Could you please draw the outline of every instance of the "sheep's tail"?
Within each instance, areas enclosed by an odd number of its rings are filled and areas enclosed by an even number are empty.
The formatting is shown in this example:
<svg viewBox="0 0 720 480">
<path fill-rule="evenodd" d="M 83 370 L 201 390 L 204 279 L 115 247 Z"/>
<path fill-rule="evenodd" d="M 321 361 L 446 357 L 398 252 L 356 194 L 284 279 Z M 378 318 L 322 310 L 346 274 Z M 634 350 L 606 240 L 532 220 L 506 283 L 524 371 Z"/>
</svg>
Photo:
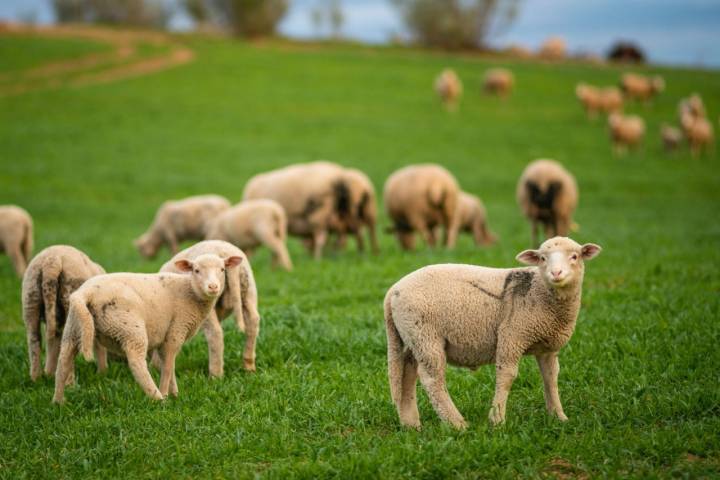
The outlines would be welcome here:
<svg viewBox="0 0 720 480">
<path fill-rule="evenodd" d="M 226 278 L 228 294 L 230 297 L 234 311 L 236 325 L 239 331 L 245 332 L 245 324 L 242 305 L 242 296 L 240 282 L 240 275 L 245 266 L 241 264 L 226 270 Z"/>
<path fill-rule="evenodd" d="M 69 304 L 69 310 L 66 329 L 77 329 L 76 331 L 80 337 L 80 350 L 84 358 L 88 361 L 93 360 L 93 350 L 95 333 L 94 320 L 92 315 L 87 306 L 86 300 L 78 291 L 70 296 Z"/>
<path fill-rule="evenodd" d="M 444 210 L 446 198 L 446 192 L 444 186 L 439 182 L 433 182 L 430 187 L 427 194 L 429 204 L 438 210 Z"/>
<path fill-rule="evenodd" d="M 392 316 L 391 295 L 394 292 L 391 290 L 386 296 L 384 303 L 384 314 L 387 337 L 387 345 L 388 375 L 390 387 L 391 397 L 395 404 L 399 406 L 402 396 L 402 386 L 405 366 L 405 362 L 403 356 L 403 343 L 395 326 Z"/>
<path fill-rule="evenodd" d="M 24 237 L 22 247 L 26 263 L 30 261 L 33 249 L 33 228 L 32 221 L 26 224 Z"/>
<path fill-rule="evenodd" d="M 59 257 L 47 257 L 42 274 L 41 293 L 45 310 L 45 318 L 48 338 L 52 338 L 56 336 L 57 330 L 57 314 L 58 296 L 60 292 L 60 285 L 59 280 L 62 269 L 62 265 Z"/>
</svg>

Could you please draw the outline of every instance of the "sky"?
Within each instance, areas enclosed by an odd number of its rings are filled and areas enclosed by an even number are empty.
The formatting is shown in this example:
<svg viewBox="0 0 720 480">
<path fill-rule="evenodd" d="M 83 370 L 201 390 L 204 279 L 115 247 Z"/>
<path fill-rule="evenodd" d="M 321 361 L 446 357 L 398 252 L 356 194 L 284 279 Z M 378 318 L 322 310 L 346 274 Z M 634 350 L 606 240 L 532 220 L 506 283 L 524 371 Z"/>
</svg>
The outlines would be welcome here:
<svg viewBox="0 0 720 480">
<path fill-rule="evenodd" d="M 516 43 L 535 49 L 549 35 L 564 36 L 571 51 L 577 52 L 603 54 L 616 39 L 632 40 L 644 48 L 653 63 L 720 68 L 720 0 L 521 0 L 520 12 L 514 24 L 505 34 L 491 41 L 496 47 Z M 342 32 L 345 37 L 375 44 L 386 42 L 391 37 L 405 35 L 401 20 L 389 0 L 341 0 L 345 21 Z M 290 8 L 280 27 L 280 33 L 293 38 L 307 39 L 318 36 L 310 17 L 310 10 L 321 0 L 290 0 Z M 54 19 L 50 0 L 0 0 L 0 19 L 16 20 L 33 15 L 38 23 L 51 23 Z M 179 13 L 172 18 L 171 27 L 180 30 L 192 27 L 189 18 Z M 164 0 L 172 3 L 178 0 Z"/>
</svg>

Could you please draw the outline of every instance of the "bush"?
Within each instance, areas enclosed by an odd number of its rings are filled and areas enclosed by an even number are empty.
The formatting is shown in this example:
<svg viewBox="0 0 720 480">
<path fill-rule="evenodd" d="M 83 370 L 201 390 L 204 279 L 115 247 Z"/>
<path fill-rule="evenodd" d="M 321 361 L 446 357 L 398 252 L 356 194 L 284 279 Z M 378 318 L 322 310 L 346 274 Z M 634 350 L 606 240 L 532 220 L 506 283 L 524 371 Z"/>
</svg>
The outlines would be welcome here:
<svg viewBox="0 0 720 480">
<path fill-rule="evenodd" d="M 218 23 L 229 28 L 237 35 L 248 37 L 254 37 L 265 36 L 274 34 L 277 26 L 286 13 L 288 6 L 288 0 L 212 0 L 209 10 Z"/>
<path fill-rule="evenodd" d="M 91 23 L 114 24 L 162 28 L 166 26 L 170 16 L 170 12 L 162 0 L 53 0 L 53 5 L 58 21 L 62 23 L 72 22 L 77 23 L 82 22 Z"/>
</svg>

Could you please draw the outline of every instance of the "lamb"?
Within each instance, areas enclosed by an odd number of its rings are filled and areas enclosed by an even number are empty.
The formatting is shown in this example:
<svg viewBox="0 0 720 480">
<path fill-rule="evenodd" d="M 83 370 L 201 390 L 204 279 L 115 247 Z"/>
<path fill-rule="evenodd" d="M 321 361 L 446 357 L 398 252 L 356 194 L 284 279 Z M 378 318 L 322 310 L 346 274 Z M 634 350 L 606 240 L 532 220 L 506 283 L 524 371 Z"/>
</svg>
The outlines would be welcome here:
<svg viewBox="0 0 720 480">
<path fill-rule="evenodd" d="M 177 397 L 178 391 L 174 373 L 176 356 L 184 343 L 194 335 L 213 309 L 224 288 L 225 269 L 238 265 L 243 257 L 235 256 L 223 260 L 215 254 L 205 254 L 191 260 L 178 260 L 175 265 L 181 272 L 191 272 L 187 275 L 169 273 L 149 274 L 117 273 L 97 276 L 88 280 L 70 296 L 68 317 L 63 334 L 55 381 L 54 403 L 63 403 L 65 382 L 73 370 L 74 359 L 79 349 L 87 361 L 93 358 L 92 346 L 94 338 L 104 347 L 116 354 L 124 354 L 135 379 L 150 398 L 160 400 L 171 394 Z M 146 359 L 148 351 L 158 350 L 162 361 L 160 388 L 156 386 L 148 370 Z"/>
<path fill-rule="evenodd" d="M 91 277 L 105 273 L 104 269 L 79 250 L 73 247 L 64 245 L 56 245 L 44 249 L 32 259 L 23 278 L 22 287 L 22 311 L 26 329 L 31 380 L 35 381 L 42 375 L 41 362 L 41 323 L 45 321 L 46 352 L 45 374 L 51 376 L 55 374 L 60 347 L 61 337 L 69 305 L 69 296 Z M 102 346 L 96 345 L 96 352 L 99 372 L 106 369 L 106 356 Z"/>
<path fill-rule="evenodd" d="M 620 86 L 627 98 L 645 101 L 649 101 L 653 97 L 664 90 L 665 86 L 664 80 L 661 76 L 647 77 L 639 74 L 631 73 L 626 73 L 621 77 Z"/>
<path fill-rule="evenodd" d="M 265 245 L 271 250 L 273 257 L 273 266 L 279 265 L 287 271 L 292 271 L 292 263 L 286 246 L 287 230 L 287 218 L 283 207 L 273 200 L 265 199 L 257 199 L 244 201 L 223 212 L 208 223 L 206 240 L 223 240 L 231 243 L 244 250 L 249 256 L 260 245 Z"/>
<path fill-rule="evenodd" d="M 292 165 L 257 175 L 248 180 L 243 193 L 243 201 L 264 198 L 275 200 L 284 208 L 288 221 L 288 233 L 305 239 L 316 260 L 321 258 L 329 230 L 346 222 L 350 212 L 350 190 L 343 177 L 344 169 L 335 163 L 323 161 Z"/>
<path fill-rule="evenodd" d="M 134 242 L 141 255 L 147 258 L 153 258 L 163 245 L 167 245 L 172 253 L 176 254 L 179 249 L 179 243 L 186 240 L 203 240 L 207 232 L 207 223 L 222 212 L 230 208 L 230 202 L 222 196 L 216 195 L 198 195 L 179 200 L 165 201 L 158 210 L 152 224 L 147 231 Z"/>
<path fill-rule="evenodd" d="M 524 170 L 517 184 L 516 193 L 517 202 L 524 214 L 531 222 L 531 237 L 533 246 L 538 245 L 537 224 L 543 225 L 546 239 L 555 236 L 566 236 L 569 232 L 573 225 L 572 217 L 578 202 L 578 189 L 575 177 L 559 163 L 553 160 L 545 159 L 540 159 L 532 162 Z"/>
<path fill-rule="evenodd" d="M 641 117 L 634 115 L 630 115 L 624 116 L 618 113 L 613 113 L 608 118 L 608 122 L 611 141 L 613 145 L 613 151 L 615 155 L 623 155 L 629 147 L 637 147 L 641 142 L 645 133 L 645 123 Z"/>
<path fill-rule="evenodd" d="M 376 196 L 373 184 L 366 174 L 359 170 L 347 167 L 342 175 L 348 187 L 349 193 L 350 212 L 345 223 L 332 229 L 338 234 L 338 244 L 341 248 L 345 246 L 346 231 L 356 236 L 358 251 L 364 251 L 364 242 L 362 234 L 363 227 L 367 229 L 372 251 L 376 254 L 380 251 L 376 235 L 377 211 Z"/>
<path fill-rule="evenodd" d="M 386 210 L 394 225 L 393 229 L 402 248 L 408 250 L 414 249 L 414 232 L 419 230 L 427 245 L 434 247 L 436 243 L 434 229 L 441 224 L 445 232 L 444 244 L 449 248 L 454 248 L 459 230 L 459 218 L 457 214 L 457 207 L 460 191 L 457 181 L 451 173 L 441 166 L 434 164 L 420 164 L 407 166 L 396 171 L 386 180 L 384 188 L 384 201 Z"/>
<path fill-rule="evenodd" d="M 594 118 L 598 112 L 611 113 L 621 111 L 623 107 L 623 100 L 620 90 L 614 87 L 598 88 L 591 85 L 581 83 L 576 86 L 576 96 L 582 104 L 589 118 Z"/>
<path fill-rule="evenodd" d="M 702 150 L 706 150 L 713 147 L 714 141 L 713 127 L 709 120 L 703 117 L 695 117 L 689 112 L 683 112 L 681 119 L 681 125 L 689 144 L 692 155 L 697 156 Z"/>
<path fill-rule="evenodd" d="M 688 113 L 694 118 L 706 118 L 706 112 L 704 103 L 700 95 L 695 93 L 681 100 L 678 105 L 678 117 L 681 122 L 683 114 Z"/>
<path fill-rule="evenodd" d="M 32 255 L 33 245 L 33 224 L 32 219 L 28 212 L 20 207 L 13 205 L 0 205 L 0 251 L 5 252 L 10 258 L 18 277 L 22 278 Z"/>
<path fill-rule="evenodd" d="M 541 46 L 539 52 L 539 57 L 551 60 L 558 60 L 563 59 L 566 55 L 566 49 L 567 51 L 566 43 L 562 37 L 553 36 L 546 39 Z"/>
<path fill-rule="evenodd" d="M 572 337 L 581 303 L 584 262 L 600 254 L 601 247 L 591 243 L 580 245 L 567 237 L 555 237 L 544 242 L 538 250 L 526 250 L 517 255 L 517 260 L 532 267 L 503 269 L 457 264 L 443 264 L 424 267 L 403 277 L 388 290 L 383 304 L 388 346 L 388 372 L 391 396 L 403 425 L 419 429 L 421 425 L 416 401 L 416 381 L 419 377 L 434 409 L 442 420 L 459 429 L 464 429 L 467 424 L 449 396 L 445 380 L 446 363 L 473 369 L 486 364 L 495 364 L 496 374 L 495 394 L 489 414 L 490 424 L 497 425 L 505 421 L 506 401 L 523 355 L 535 355 L 543 379 L 546 409 L 561 421 L 568 420 L 560 401 L 557 384 L 559 368 L 558 352 Z"/>
<path fill-rule="evenodd" d="M 501 68 L 494 68 L 487 71 L 485 75 L 483 87 L 486 93 L 502 97 L 506 97 L 511 93 L 514 86 L 514 77 L 511 71 Z"/>
<path fill-rule="evenodd" d="M 677 149 L 682 141 L 683 137 L 682 132 L 677 128 L 666 124 L 661 125 L 661 137 L 664 148 L 666 152 L 673 151 Z"/>
<path fill-rule="evenodd" d="M 607 87 L 600 90 L 601 109 L 604 113 L 609 114 L 616 112 L 621 112 L 623 108 L 623 99 L 621 91 L 616 87 Z"/>
<path fill-rule="evenodd" d="M 459 218 L 460 231 L 467 232 L 472 234 L 476 245 L 490 245 L 496 242 L 497 238 L 489 229 L 487 225 L 487 215 L 486 210 L 480 198 L 466 192 L 461 192 L 459 198 L 457 209 L 457 214 Z"/>
<path fill-rule="evenodd" d="M 239 331 L 245 332 L 246 338 L 243 356 L 244 369 L 248 371 L 256 371 L 256 340 L 259 333 L 260 317 L 258 311 L 258 293 L 252 269 L 243 252 L 235 246 L 227 242 L 214 240 L 200 242 L 180 252 L 161 267 L 160 272 L 175 273 L 183 273 L 176 265 L 178 261 L 184 260 L 195 261 L 200 255 L 214 254 L 223 259 L 237 257 L 242 259 L 240 265 L 227 268 L 225 274 L 225 289 L 202 326 L 208 344 L 209 354 L 209 374 L 213 377 L 223 377 L 223 357 L 224 345 L 223 332 L 220 322 L 229 316 L 233 311 Z M 154 359 L 159 365 L 159 356 Z"/>
<path fill-rule="evenodd" d="M 455 71 L 453 69 L 445 68 L 435 80 L 434 87 L 436 92 L 447 109 L 452 111 L 456 109 L 463 91 L 462 83 Z"/>
</svg>

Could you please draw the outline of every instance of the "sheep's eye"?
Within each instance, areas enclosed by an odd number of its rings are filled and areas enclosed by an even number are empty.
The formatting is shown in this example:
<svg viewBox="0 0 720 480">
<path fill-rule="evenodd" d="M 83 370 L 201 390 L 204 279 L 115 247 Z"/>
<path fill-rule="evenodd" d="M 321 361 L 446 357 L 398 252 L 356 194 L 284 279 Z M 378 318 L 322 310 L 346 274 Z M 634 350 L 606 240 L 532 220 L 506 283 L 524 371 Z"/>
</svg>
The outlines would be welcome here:
<svg viewBox="0 0 720 480">
<path fill-rule="evenodd" d="M 194 272 L 195 273 L 200 273 L 199 269 L 195 269 Z"/>
<path fill-rule="evenodd" d="M 222 267 L 221 272 L 225 272 L 225 268 L 223 268 Z"/>
<path fill-rule="evenodd" d="M 540 259 L 542 262 L 546 261 L 546 257 L 544 255 L 540 257 Z"/>
<path fill-rule="evenodd" d="M 577 254 L 573 254 L 571 257 L 571 258 L 573 261 L 577 260 L 578 257 Z"/>
</svg>

